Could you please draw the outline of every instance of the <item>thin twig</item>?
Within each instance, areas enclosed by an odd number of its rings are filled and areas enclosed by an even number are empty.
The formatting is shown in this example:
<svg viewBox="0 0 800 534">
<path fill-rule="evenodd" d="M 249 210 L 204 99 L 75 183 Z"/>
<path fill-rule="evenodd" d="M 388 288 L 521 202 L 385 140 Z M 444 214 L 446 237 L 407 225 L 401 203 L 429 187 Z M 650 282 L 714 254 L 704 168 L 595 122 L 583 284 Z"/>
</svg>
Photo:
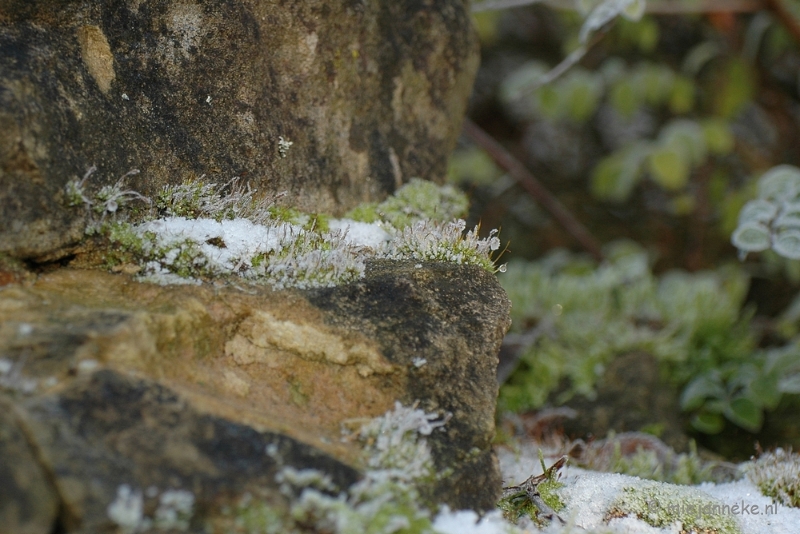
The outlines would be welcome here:
<svg viewBox="0 0 800 534">
<path fill-rule="evenodd" d="M 463 133 L 477 145 L 486 151 L 492 159 L 528 192 L 538 204 L 542 206 L 589 254 L 598 261 L 603 261 L 603 256 L 599 242 L 595 239 L 582 223 L 575 218 L 561 203 L 558 199 L 547 190 L 528 170 L 524 165 L 507 151 L 492 137 L 469 119 L 465 119 Z"/>
<path fill-rule="evenodd" d="M 799 44 L 800 42 L 800 23 L 786 7 L 782 0 L 765 0 L 767 5 L 781 23 Z"/>
</svg>

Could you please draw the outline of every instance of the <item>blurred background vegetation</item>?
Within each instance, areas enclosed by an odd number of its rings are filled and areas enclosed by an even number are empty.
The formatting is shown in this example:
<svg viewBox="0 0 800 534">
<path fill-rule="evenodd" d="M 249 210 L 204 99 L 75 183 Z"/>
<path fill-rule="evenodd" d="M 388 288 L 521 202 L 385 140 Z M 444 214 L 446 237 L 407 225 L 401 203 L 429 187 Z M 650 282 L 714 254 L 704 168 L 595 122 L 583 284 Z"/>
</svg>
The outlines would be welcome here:
<svg viewBox="0 0 800 534">
<path fill-rule="evenodd" d="M 449 179 L 472 197 L 471 222 L 498 229 L 509 247 L 501 262 L 509 262 L 508 272 L 498 276 L 512 299 L 514 324 L 502 351 L 500 412 L 525 415 L 584 402 L 625 402 L 608 413 L 648 412 L 638 417 L 610 417 L 604 426 L 594 417 L 575 434 L 633 430 L 651 432 L 679 449 L 692 440 L 731 459 L 750 456 L 755 443 L 800 447 L 800 169 L 800 0 L 475 0 L 472 8 L 482 43 L 482 61 L 464 134 L 451 161 Z M 658 368 L 655 382 L 642 387 L 642 376 L 633 374 L 628 390 L 641 389 L 641 399 L 603 394 L 610 389 L 627 390 L 606 371 L 630 354 L 640 354 Z M 675 401 L 653 404 L 652 395 L 664 393 Z"/>
</svg>

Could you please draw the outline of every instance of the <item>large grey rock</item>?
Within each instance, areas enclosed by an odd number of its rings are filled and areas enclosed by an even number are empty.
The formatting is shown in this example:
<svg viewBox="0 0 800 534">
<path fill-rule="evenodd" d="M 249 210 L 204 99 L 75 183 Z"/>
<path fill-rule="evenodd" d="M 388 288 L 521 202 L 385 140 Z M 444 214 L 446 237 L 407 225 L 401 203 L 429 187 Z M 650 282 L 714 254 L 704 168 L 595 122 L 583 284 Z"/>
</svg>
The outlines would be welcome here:
<svg viewBox="0 0 800 534">
<path fill-rule="evenodd" d="M 0 251 L 22 258 L 51 259 L 64 254 L 83 232 L 82 211 L 66 209 L 62 192 L 66 183 L 96 164 L 93 187 L 112 184 L 134 167 L 142 173 L 127 179 L 126 186 L 151 196 L 164 184 L 201 176 L 221 184 L 238 175 L 262 193 L 288 191 L 288 203 L 304 210 L 339 213 L 365 200 L 380 200 L 414 175 L 436 180 L 444 177 L 446 159 L 455 142 L 477 64 L 477 43 L 464 0 L 323 0 L 298 2 L 255 0 L 3 0 L 0 4 Z"/>
<path fill-rule="evenodd" d="M 323 471 L 342 489 L 361 476 L 360 444 L 341 441 L 342 423 L 379 416 L 392 409 L 396 401 L 453 417 L 428 439 L 440 480 L 420 489 L 428 501 L 443 502 L 455 508 L 492 509 L 501 488 L 500 474 L 491 445 L 494 434 L 497 351 L 509 322 L 509 301 L 493 275 L 475 266 L 378 261 L 369 263 L 364 280 L 328 289 L 274 291 L 262 286 L 216 285 L 164 287 L 137 282 L 125 275 L 66 269 L 0 288 L 0 406 L 6 414 L 0 418 L 0 475 L 16 482 L 0 487 L 0 519 L 13 518 L 16 532 L 98 533 L 115 531 L 108 508 L 130 492 L 141 492 L 146 513 L 152 517 L 161 498 L 176 490 L 191 492 L 196 501 L 190 531 L 200 531 L 248 493 L 285 508 L 288 504 L 274 476 L 282 466 Z M 283 464 L 265 452 L 270 446 L 278 452 Z"/>
</svg>

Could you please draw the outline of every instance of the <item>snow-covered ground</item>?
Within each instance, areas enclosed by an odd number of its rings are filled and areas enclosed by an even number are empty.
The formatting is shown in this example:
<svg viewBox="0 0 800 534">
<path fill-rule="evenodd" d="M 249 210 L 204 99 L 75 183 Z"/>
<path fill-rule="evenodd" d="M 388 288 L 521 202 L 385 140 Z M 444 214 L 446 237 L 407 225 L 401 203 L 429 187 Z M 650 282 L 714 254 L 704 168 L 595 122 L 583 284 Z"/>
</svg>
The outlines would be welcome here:
<svg viewBox="0 0 800 534">
<path fill-rule="evenodd" d="M 555 522 L 543 530 L 548 534 L 579 533 L 647 534 L 712 533 L 740 532 L 744 534 L 800 534 L 800 509 L 783 506 L 762 495 L 754 485 L 745 479 L 730 483 L 718 484 L 705 483 L 698 486 L 680 486 L 649 481 L 625 475 L 591 472 L 567 466 L 561 472 L 561 482 L 565 485 L 560 493 L 566 506 L 559 514 L 567 524 L 562 525 Z M 705 517 L 713 521 L 717 518 L 719 526 L 717 530 L 694 531 L 677 520 L 668 525 L 657 528 L 632 515 L 608 519 L 609 511 L 626 500 L 625 495 L 653 495 L 654 488 L 664 492 L 667 502 L 659 502 L 656 497 L 645 504 L 652 509 L 651 522 L 655 522 L 659 509 L 678 515 L 691 515 L 698 503 L 707 507 Z M 493 512 L 480 521 L 474 512 L 444 510 L 436 519 L 434 525 L 437 530 L 449 534 L 494 534 L 526 531 L 512 526 Z M 533 474 L 542 473 L 535 447 L 527 447 L 515 452 L 505 449 L 498 450 L 501 469 L 507 485 L 519 484 Z M 547 464 L 551 464 L 556 459 L 550 459 Z"/>
</svg>

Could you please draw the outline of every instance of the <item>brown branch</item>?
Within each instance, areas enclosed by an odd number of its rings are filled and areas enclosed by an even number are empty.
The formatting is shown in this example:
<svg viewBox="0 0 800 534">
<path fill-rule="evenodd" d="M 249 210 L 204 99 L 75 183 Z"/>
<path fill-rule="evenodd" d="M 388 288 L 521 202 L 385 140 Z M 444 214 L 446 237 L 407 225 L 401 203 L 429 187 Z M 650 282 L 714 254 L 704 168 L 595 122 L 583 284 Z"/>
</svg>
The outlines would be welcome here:
<svg viewBox="0 0 800 534">
<path fill-rule="evenodd" d="M 782 0 L 765 0 L 766 4 L 780 22 L 800 45 L 800 23 L 786 7 Z"/>
<path fill-rule="evenodd" d="M 598 261 L 603 261 L 603 256 L 599 242 L 595 239 L 582 223 L 573 216 L 554 195 L 549 192 L 528 170 L 522 163 L 513 156 L 492 137 L 469 119 L 465 119 L 463 133 L 477 145 L 486 151 L 492 159 L 528 192 L 539 205 L 543 208 L 590 254 Z"/>
</svg>

